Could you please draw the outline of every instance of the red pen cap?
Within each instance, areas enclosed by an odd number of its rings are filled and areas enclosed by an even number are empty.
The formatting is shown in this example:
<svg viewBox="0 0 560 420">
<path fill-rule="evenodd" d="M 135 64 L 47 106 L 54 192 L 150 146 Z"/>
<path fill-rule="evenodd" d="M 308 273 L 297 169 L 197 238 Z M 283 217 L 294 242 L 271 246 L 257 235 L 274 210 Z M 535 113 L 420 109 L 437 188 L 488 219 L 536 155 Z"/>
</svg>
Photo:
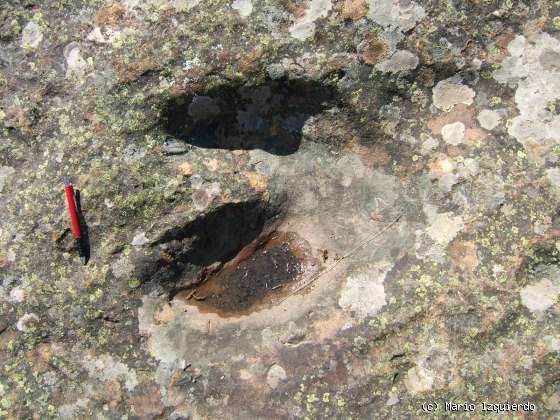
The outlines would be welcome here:
<svg viewBox="0 0 560 420">
<path fill-rule="evenodd" d="M 80 238 L 81 234 L 74 196 L 74 191 L 73 186 L 69 178 L 64 178 L 64 182 L 65 186 L 64 187 L 70 214 L 71 221 L 73 234 L 76 239 Z"/>
</svg>

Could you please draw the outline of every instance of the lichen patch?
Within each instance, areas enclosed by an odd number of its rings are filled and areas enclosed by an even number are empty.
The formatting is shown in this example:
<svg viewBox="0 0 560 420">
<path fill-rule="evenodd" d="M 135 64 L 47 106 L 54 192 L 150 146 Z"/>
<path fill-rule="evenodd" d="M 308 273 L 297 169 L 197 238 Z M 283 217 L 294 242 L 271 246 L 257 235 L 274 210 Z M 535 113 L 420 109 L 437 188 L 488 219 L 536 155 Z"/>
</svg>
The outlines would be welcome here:
<svg viewBox="0 0 560 420">
<path fill-rule="evenodd" d="M 35 49 L 39 47 L 43 40 L 44 36 L 41 28 L 38 24 L 33 21 L 29 21 L 24 27 L 22 31 L 21 46 L 25 49 Z"/>
<path fill-rule="evenodd" d="M 310 37 L 314 34 L 316 26 L 315 22 L 317 19 L 326 17 L 332 8 L 332 0 L 311 0 L 308 7 L 304 12 L 302 16 L 297 19 L 289 29 L 291 36 L 302 41 Z"/>
<path fill-rule="evenodd" d="M 417 22 L 424 18 L 426 14 L 424 9 L 414 1 L 408 1 L 404 2 L 399 0 L 368 0 L 369 5 L 368 18 L 380 25 L 395 30 L 405 32 L 413 28 Z"/>
<path fill-rule="evenodd" d="M 465 125 L 461 122 L 457 122 L 445 125 L 442 129 L 442 134 L 443 140 L 447 143 L 451 145 L 457 145 L 464 142 L 465 136 Z"/>
<path fill-rule="evenodd" d="M 488 130 L 492 130 L 497 127 L 500 123 L 502 118 L 500 114 L 496 111 L 488 109 L 484 109 L 479 113 L 477 118 L 482 128 Z"/>
<path fill-rule="evenodd" d="M 240 16 L 245 18 L 251 15 L 251 14 L 253 10 L 253 5 L 251 0 L 234 0 L 232 4 L 232 8 L 238 12 Z"/>
<path fill-rule="evenodd" d="M 465 226 L 462 216 L 457 216 L 450 212 L 438 213 L 436 208 L 431 205 L 425 205 L 425 212 L 429 221 L 429 225 L 426 231 L 428 236 L 441 245 L 447 245 Z"/>
<path fill-rule="evenodd" d="M 338 303 L 344 310 L 359 320 L 374 316 L 387 304 L 385 289 L 383 284 L 386 276 L 393 267 L 392 263 L 386 260 L 383 260 L 371 266 L 351 274 L 346 280 L 345 284 L 341 292 Z"/>
<path fill-rule="evenodd" d="M 409 71 L 414 69 L 418 66 L 419 60 L 418 56 L 409 51 L 405 50 L 399 50 L 394 53 L 389 59 L 382 62 L 378 64 L 377 68 L 383 72 L 399 73 Z"/>
<path fill-rule="evenodd" d="M 520 114 L 512 119 L 508 131 L 510 135 L 532 152 L 528 155 L 538 160 L 553 146 L 560 143 L 560 119 L 553 104 L 560 99 L 560 41 L 544 32 L 531 44 L 520 34 L 507 45 L 511 56 L 504 60 L 501 68 L 494 73 L 494 78 L 500 83 L 516 86 L 515 101 Z"/>
<path fill-rule="evenodd" d="M 132 391 L 138 384 L 138 380 L 135 371 L 131 369 L 123 363 L 115 359 L 109 354 L 105 354 L 95 357 L 88 355 L 83 359 L 84 368 L 88 371 L 89 375 L 103 382 L 108 382 L 117 379 L 124 380 L 126 389 Z"/>
<path fill-rule="evenodd" d="M 455 77 L 439 81 L 433 90 L 433 104 L 439 109 L 446 111 L 450 111 L 455 105 L 460 104 L 471 105 L 475 96 L 475 92 L 469 87 L 461 83 L 459 79 Z"/>
<path fill-rule="evenodd" d="M 536 314 L 541 314 L 557 302 L 558 297 L 560 294 L 560 268 L 553 266 L 542 266 L 537 268 L 537 279 L 520 290 L 521 303 L 532 312 Z"/>
</svg>

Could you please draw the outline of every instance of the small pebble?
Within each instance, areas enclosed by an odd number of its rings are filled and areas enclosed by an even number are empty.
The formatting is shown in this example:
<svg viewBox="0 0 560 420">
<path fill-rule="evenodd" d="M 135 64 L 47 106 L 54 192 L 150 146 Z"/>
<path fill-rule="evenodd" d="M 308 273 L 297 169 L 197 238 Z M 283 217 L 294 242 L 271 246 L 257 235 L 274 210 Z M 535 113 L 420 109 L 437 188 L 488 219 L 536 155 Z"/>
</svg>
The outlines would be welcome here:
<svg viewBox="0 0 560 420">
<path fill-rule="evenodd" d="M 186 153 L 189 149 L 188 144 L 182 141 L 171 138 L 167 138 L 163 144 L 163 150 L 165 154 L 170 155 L 174 155 Z"/>
</svg>

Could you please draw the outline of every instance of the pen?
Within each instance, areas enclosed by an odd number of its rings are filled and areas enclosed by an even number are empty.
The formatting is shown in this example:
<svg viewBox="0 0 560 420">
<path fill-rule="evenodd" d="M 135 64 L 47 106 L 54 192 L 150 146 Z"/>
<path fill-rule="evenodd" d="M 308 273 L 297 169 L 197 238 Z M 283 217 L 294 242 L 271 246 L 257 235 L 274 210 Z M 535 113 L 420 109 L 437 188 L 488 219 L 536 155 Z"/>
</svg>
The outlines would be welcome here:
<svg viewBox="0 0 560 420">
<path fill-rule="evenodd" d="M 71 220 L 73 235 L 76 241 L 81 262 L 84 266 L 87 261 L 84 248 L 77 211 L 76 210 L 75 196 L 73 186 L 69 178 L 65 177 L 64 180 L 64 186 Z"/>
</svg>

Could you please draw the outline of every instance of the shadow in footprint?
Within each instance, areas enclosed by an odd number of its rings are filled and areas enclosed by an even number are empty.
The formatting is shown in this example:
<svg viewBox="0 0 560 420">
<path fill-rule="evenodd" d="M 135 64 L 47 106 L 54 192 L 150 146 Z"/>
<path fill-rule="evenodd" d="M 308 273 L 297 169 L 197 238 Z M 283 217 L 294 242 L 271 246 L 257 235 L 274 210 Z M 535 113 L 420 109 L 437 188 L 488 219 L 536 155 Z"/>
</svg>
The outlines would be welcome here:
<svg viewBox="0 0 560 420">
<path fill-rule="evenodd" d="M 207 91 L 201 95 L 190 95 L 173 98 L 165 105 L 163 115 L 163 129 L 171 136 L 198 147 L 234 150 L 261 149 L 277 155 L 288 155 L 297 151 L 300 145 L 304 123 L 309 117 L 335 105 L 337 96 L 333 87 L 313 81 L 280 79 L 282 80 L 269 80 L 256 86 L 240 86 L 224 85 Z"/>
<path fill-rule="evenodd" d="M 170 230 L 152 245 L 157 249 L 156 255 L 165 255 L 165 258 L 158 258 L 157 262 L 146 261 L 139 278 L 150 279 L 161 285 L 166 285 L 170 289 L 187 287 L 192 284 L 200 282 L 209 268 L 218 266 L 230 260 L 235 256 L 246 246 L 258 238 L 269 225 L 274 224 L 275 216 L 279 214 L 280 208 L 268 207 L 266 203 L 257 200 L 239 203 L 229 203 L 222 206 L 185 226 Z"/>
<path fill-rule="evenodd" d="M 170 231 L 154 245 L 165 244 L 169 245 L 167 251 L 176 254 L 176 259 L 180 262 L 203 267 L 219 261 L 223 262 L 229 260 L 242 248 L 260 235 L 264 227 L 267 216 L 265 214 L 266 210 L 262 202 L 257 200 L 246 202 L 225 204 L 201 218 L 195 220 L 184 227 Z M 180 242 L 187 239 L 188 246 L 184 248 Z M 176 248 L 172 245 L 173 241 Z"/>
</svg>

